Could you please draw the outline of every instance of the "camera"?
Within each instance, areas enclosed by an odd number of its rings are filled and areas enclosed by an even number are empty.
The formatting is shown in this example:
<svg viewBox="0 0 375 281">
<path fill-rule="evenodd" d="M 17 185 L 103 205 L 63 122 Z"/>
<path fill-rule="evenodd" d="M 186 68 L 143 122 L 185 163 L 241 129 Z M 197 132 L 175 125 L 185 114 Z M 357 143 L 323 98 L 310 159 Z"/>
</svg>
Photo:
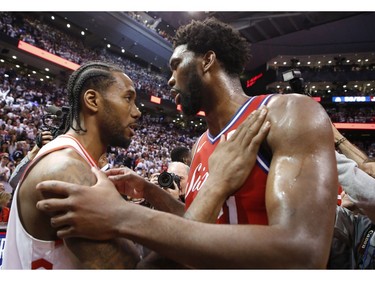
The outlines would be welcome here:
<svg viewBox="0 0 375 281">
<path fill-rule="evenodd" d="M 158 177 L 158 183 L 162 188 L 166 188 L 175 189 L 175 187 L 173 183 L 174 181 L 177 185 L 179 189 L 180 187 L 180 177 L 174 174 L 175 173 L 170 173 L 166 171 L 163 171 Z"/>
<path fill-rule="evenodd" d="M 40 130 L 46 131 L 50 131 L 53 137 L 53 139 L 64 132 L 65 130 L 67 118 L 69 111 L 69 107 L 64 106 L 61 108 L 54 106 L 48 106 L 44 108 L 47 113 L 42 116 L 42 121 L 43 125 Z M 36 137 L 35 141 L 36 141 L 37 146 L 41 148 L 42 146 L 42 136 L 40 132 Z"/>
<path fill-rule="evenodd" d="M 297 69 L 292 69 L 282 73 L 284 82 L 289 82 L 289 84 L 292 90 L 297 93 L 302 94 L 304 94 L 305 88 L 304 84 L 304 80 L 301 76 L 301 71 Z"/>
</svg>

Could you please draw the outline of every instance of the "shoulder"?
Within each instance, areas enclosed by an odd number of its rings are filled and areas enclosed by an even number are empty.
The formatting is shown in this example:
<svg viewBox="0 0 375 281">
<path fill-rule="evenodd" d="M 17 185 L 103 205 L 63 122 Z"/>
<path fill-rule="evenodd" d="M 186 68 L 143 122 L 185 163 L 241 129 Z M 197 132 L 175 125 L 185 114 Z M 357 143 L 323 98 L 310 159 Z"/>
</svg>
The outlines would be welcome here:
<svg viewBox="0 0 375 281">
<path fill-rule="evenodd" d="M 305 124 L 314 123 L 318 121 L 325 122 L 330 121 L 328 116 L 324 108 L 317 102 L 310 97 L 304 95 L 298 94 L 288 94 L 284 95 L 276 95 L 272 97 L 267 106 L 269 110 L 268 116 L 275 119 L 281 125 L 285 122 L 289 123 L 292 121 L 296 121 L 300 124 Z"/>
<path fill-rule="evenodd" d="M 58 180 L 75 183 L 84 184 L 91 184 L 95 183 L 95 176 L 92 174 L 90 165 L 72 148 L 66 148 L 56 151 L 52 152 L 42 157 L 32 168 L 30 172 L 30 176 L 36 176 L 40 180 Z"/>
<path fill-rule="evenodd" d="M 317 102 L 310 97 L 298 94 L 288 94 L 284 95 L 276 95 L 272 97 L 267 106 L 269 110 L 267 117 L 271 124 L 271 128 L 268 139 L 272 142 L 273 139 L 276 143 L 280 143 L 278 139 L 281 137 L 289 142 L 293 141 L 293 146 L 299 142 L 307 141 L 309 142 L 304 144 L 306 145 L 312 141 L 318 141 L 322 136 L 328 142 L 333 142 L 332 124 L 324 108 Z"/>
<path fill-rule="evenodd" d="M 297 94 L 281 94 L 277 95 L 273 95 L 268 104 L 269 109 L 271 110 L 270 113 L 278 113 L 284 115 L 292 115 L 296 113 L 304 112 L 308 114 L 314 114 L 325 113 L 324 108 L 316 101 L 310 97 L 305 95 Z"/>
</svg>

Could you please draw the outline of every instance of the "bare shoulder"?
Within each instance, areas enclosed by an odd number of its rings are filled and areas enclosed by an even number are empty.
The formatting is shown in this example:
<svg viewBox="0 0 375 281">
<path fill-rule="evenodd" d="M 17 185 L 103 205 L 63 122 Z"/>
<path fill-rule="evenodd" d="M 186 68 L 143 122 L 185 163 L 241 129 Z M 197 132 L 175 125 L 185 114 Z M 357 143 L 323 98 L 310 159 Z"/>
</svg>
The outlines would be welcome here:
<svg viewBox="0 0 375 281">
<path fill-rule="evenodd" d="M 92 174 L 90 165 L 75 151 L 70 148 L 60 150 L 49 154 L 44 157 L 35 165 L 30 173 L 30 176 L 36 176 L 40 180 L 59 180 L 74 183 L 82 184 L 87 185 L 91 185 L 95 183 L 95 176 Z"/>
<path fill-rule="evenodd" d="M 27 200 L 34 203 L 46 196 L 36 190 L 35 187 L 39 182 L 47 180 L 57 180 L 91 186 L 97 181 L 94 175 L 91 171 L 91 167 L 77 152 L 70 148 L 66 148 L 58 151 L 53 152 L 45 156 L 41 159 L 31 168 L 20 187 L 19 193 L 20 198 L 28 198 Z"/>
<path fill-rule="evenodd" d="M 281 137 L 289 141 L 295 141 L 302 142 L 307 139 L 313 141 L 326 136 L 328 141 L 333 141 L 333 135 L 331 122 L 324 108 L 317 102 L 310 97 L 299 94 L 286 94 L 284 95 L 275 95 L 270 101 L 268 105 L 269 110 L 268 117 L 271 123 L 271 129 L 268 140 L 271 143 L 281 143 L 277 140 Z"/>
<path fill-rule="evenodd" d="M 273 115 L 276 114 L 279 118 L 283 116 L 293 117 L 294 114 L 298 114 L 302 112 L 309 114 L 323 114 L 326 118 L 326 113 L 324 109 L 320 104 L 310 97 L 305 95 L 297 94 L 284 94 L 280 95 L 274 95 L 267 105 L 270 110 L 269 114 Z M 299 118 L 302 116 L 298 116 Z"/>
<path fill-rule="evenodd" d="M 44 198 L 53 197 L 57 195 L 42 193 L 36 190 L 35 186 L 40 182 L 46 180 L 57 180 L 91 186 L 97 181 L 91 170 L 89 164 L 76 152 L 70 148 L 65 149 L 53 152 L 45 156 L 41 159 L 32 167 L 19 188 L 17 201 L 23 203 L 19 205 L 19 210 L 20 218 L 27 232 L 38 239 L 47 240 L 52 240 L 56 238 L 55 234 L 55 230 L 51 228 L 49 218 L 50 214 L 44 213 L 36 209 L 36 202 Z"/>
</svg>

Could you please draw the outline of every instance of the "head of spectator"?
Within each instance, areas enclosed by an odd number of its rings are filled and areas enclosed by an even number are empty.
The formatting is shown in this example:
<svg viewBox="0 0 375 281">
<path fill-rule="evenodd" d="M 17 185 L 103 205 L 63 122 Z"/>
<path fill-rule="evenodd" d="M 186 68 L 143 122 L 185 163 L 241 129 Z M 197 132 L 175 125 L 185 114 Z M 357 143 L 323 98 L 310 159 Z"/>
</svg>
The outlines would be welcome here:
<svg viewBox="0 0 375 281">
<path fill-rule="evenodd" d="M 178 177 L 179 177 L 179 182 L 178 184 L 174 182 L 175 189 L 168 189 L 168 190 L 176 199 L 180 199 L 183 202 L 185 202 L 185 196 L 187 181 L 188 176 L 189 172 L 189 166 L 181 162 L 171 162 L 168 166 L 167 172 L 172 173 Z"/>
<path fill-rule="evenodd" d="M 0 191 L 0 223 L 7 223 L 9 219 L 9 215 L 10 211 L 9 205 L 12 197 L 11 193 L 6 192 L 4 191 Z"/>
<path fill-rule="evenodd" d="M 171 161 L 176 162 L 181 162 L 189 166 L 190 166 L 191 162 L 191 152 L 189 148 L 183 146 L 179 146 L 174 148 L 173 148 L 170 154 L 171 160 Z"/>
<path fill-rule="evenodd" d="M 9 154 L 7 153 L 3 153 L 1 156 L 1 164 L 2 166 L 6 166 L 8 164 L 9 160 Z"/>
<path fill-rule="evenodd" d="M 0 191 L 0 208 L 3 207 L 10 207 L 8 206 L 10 202 L 12 196 L 11 193 L 4 191 Z"/>
</svg>

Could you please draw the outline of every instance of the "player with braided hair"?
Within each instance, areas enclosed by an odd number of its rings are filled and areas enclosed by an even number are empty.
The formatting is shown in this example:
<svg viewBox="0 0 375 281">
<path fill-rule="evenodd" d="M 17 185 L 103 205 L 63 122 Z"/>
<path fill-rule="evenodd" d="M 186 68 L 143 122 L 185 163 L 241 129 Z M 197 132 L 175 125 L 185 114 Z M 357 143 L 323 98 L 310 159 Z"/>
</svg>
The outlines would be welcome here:
<svg viewBox="0 0 375 281">
<path fill-rule="evenodd" d="M 32 162 L 28 166 L 17 187 L 11 207 L 11 213 L 7 231 L 3 263 L 3 269 L 37 269 L 41 268 L 50 269 L 77 268 L 134 268 L 139 259 L 139 254 L 133 242 L 122 238 L 103 241 L 92 241 L 78 238 L 59 240 L 56 234 L 56 230 L 51 227 L 50 220 L 51 213 L 44 213 L 36 209 L 36 202 L 43 198 L 54 198 L 51 194 L 39 192 L 35 188 L 36 184 L 43 180 L 62 180 L 89 186 L 97 182 L 91 171 L 91 167 L 97 167 L 100 156 L 105 152 L 108 145 L 126 147 L 130 144 L 130 140 L 133 135 L 137 120 L 142 115 L 135 104 L 136 94 L 133 82 L 123 71 L 120 67 L 102 62 L 88 62 L 71 74 L 68 84 L 69 101 L 70 109 L 68 119 L 69 126 L 66 132 L 42 147 Z"/>
</svg>

